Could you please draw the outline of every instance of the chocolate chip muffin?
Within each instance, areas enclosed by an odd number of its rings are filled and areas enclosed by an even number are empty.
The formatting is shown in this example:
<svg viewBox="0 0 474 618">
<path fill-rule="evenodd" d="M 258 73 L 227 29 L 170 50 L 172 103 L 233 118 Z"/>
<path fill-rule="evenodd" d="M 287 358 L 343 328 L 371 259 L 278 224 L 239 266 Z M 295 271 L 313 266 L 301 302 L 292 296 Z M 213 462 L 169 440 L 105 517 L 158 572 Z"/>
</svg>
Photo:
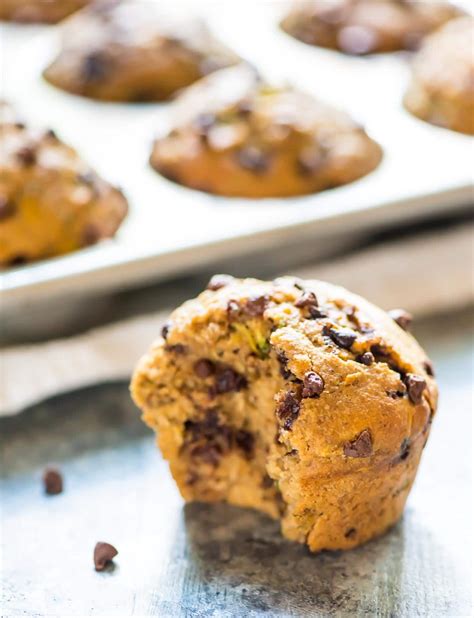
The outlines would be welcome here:
<svg viewBox="0 0 474 618">
<path fill-rule="evenodd" d="M 104 0 L 88 7 L 69 20 L 64 26 L 62 46 L 59 54 L 44 72 L 45 79 L 55 86 L 71 93 L 99 100 L 133 102 L 167 100 L 177 91 L 213 71 L 239 62 L 238 56 L 214 37 L 203 22 L 193 17 L 167 12 L 156 3 Z"/>
<path fill-rule="evenodd" d="M 437 390 L 432 365 L 407 328 L 410 318 L 398 309 L 392 316 L 344 289 L 318 281 L 307 281 L 286 277 L 268 283 L 252 279 L 239 280 L 223 275 L 214 277 L 205 292 L 176 310 L 148 354 L 139 362 L 130 388 L 136 404 L 142 409 L 144 421 L 157 432 L 159 445 L 185 501 L 223 501 L 260 510 L 279 520 L 285 537 L 307 544 L 312 551 L 352 548 L 383 533 L 399 519 L 412 484 L 437 404 Z"/>
<path fill-rule="evenodd" d="M 62 254 L 97 242 L 102 239 L 113 236 L 127 212 L 127 203 L 122 193 L 99 177 L 78 155 L 75 150 L 61 142 L 52 130 L 46 131 L 28 127 L 22 122 L 14 121 L 8 108 L 3 108 L 0 126 L 0 265 L 11 265 Z"/>
<path fill-rule="evenodd" d="M 293 196 L 312 193 L 348 183 L 365 175 L 377 167 L 382 155 L 381 148 L 347 115 L 326 105 L 306 94 L 287 88 L 272 87 L 262 81 L 251 67 L 242 64 L 213 74 L 190 87 L 179 97 L 174 106 L 175 119 L 170 134 L 156 140 L 151 157 L 151 165 L 165 177 L 192 188 L 221 195 L 255 198 Z"/>
<path fill-rule="evenodd" d="M 429 2 L 410 0 L 296 0 L 281 24 L 282 29 L 292 36 L 308 44 L 338 50 L 347 54 L 360 55 L 416 48 L 423 37 L 450 19 L 461 14 L 460 10 L 449 3 L 441 1 Z"/>
<path fill-rule="evenodd" d="M 93 0 L 3 0 L 0 4 L 0 20 L 28 23 L 56 23 L 80 9 L 91 2 Z"/>
<path fill-rule="evenodd" d="M 450 22 L 427 38 L 414 60 L 411 81 L 404 98 L 405 107 L 414 115 L 432 124 L 467 134 L 474 134 L 474 17 L 466 16 Z"/>
</svg>

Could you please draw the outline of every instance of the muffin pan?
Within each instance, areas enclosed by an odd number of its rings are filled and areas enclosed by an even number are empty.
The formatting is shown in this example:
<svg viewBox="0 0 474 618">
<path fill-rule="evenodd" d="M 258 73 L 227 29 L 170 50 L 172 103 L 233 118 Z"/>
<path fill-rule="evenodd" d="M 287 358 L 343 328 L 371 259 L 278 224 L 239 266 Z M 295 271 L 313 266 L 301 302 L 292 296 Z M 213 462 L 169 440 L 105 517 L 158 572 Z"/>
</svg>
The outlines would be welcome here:
<svg viewBox="0 0 474 618">
<path fill-rule="evenodd" d="M 277 28 L 284 5 L 280 3 L 200 2 L 198 9 L 218 37 L 261 70 L 272 81 L 287 82 L 351 113 L 384 149 L 384 159 L 375 171 L 350 185 L 299 198 L 254 200 L 219 197 L 184 188 L 158 175 L 148 164 L 154 138 L 168 130 L 170 104 L 121 104 L 96 102 L 65 93 L 47 84 L 40 75 L 57 51 L 59 28 L 1 25 L 5 52 L 4 96 L 14 103 L 26 120 L 53 128 L 60 137 L 72 145 L 106 179 L 121 186 L 130 201 L 130 212 L 115 239 L 65 256 L 2 271 L 0 284 L 3 306 L 11 306 L 53 294 L 82 293 L 86 290 L 130 287 L 204 265 L 216 259 L 241 255 L 249 250 L 274 247 L 283 240 L 296 243 L 302 235 L 313 238 L 315 247 L 335 234 L 354 233 L 434 216 L 457 207 L 468 207 L 471 199 L 473 140 L 468 136 L 435 127 L 412 117 L 401 104 L 409 76 L 409 55 L 401 53 L 355 58 L 300 43 Z"/>
</svg>

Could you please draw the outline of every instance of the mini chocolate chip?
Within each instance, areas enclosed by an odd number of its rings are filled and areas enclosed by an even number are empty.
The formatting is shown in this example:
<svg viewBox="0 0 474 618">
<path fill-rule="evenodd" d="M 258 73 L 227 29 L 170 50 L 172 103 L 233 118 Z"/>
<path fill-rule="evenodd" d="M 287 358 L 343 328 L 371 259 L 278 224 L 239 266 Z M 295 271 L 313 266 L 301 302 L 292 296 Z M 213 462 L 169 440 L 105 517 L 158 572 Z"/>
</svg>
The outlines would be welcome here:
<svg viewBox="0 0 474 618">
<path fill-rule="evenodd" d="M 288 380 L 294 377 L 292 373 L 288 368 L 287 366 L 288 360 L 286 356 L 283 352 L 277 352 L 277 359 L 280 364 L 280 373 L 284 379 Z"/>
<path fill-rule="evenodd" d="M 207 359 L 198 359 L 194 365 L 194 371 L 196 375 L 200 378 L 204 379 L 209 377 L 215 373 L 215 366 L 213 362 Z"/>
<path fill-rule="evenodd" d="M 323 378 L 317 373 L 313 371 L 308 371 L 304 376 L 303 383 L 302 398 L 310 398 L 319 397 L 323 391 L 325 386 Z"/>
<path fill-rule="evenodd" d="M 400 460 L 404 460 L 409 456 L 410 450 L 410 440 L 406 437 L 402 442 L 400 448 Z"/>
<path fill-rule="evenodd" d="M 83 79 L 87 82 L 99 81 L 106 76 L 108 69 L 108 62 L 100 52 L 93 52 L 84 58 L 81 70 Z"/>
<path fill-rule="evenodd" d="M 212 277 L 207 286 L 206 289 L 212 291 L 216 291 L 230 284 L 235 279 L 232 276 L 223 274 L 217 274 Z"/>
<path fill-rule="evenodd" d="M 339 31 L 338 38 L 338 42 L 341 50 L 348 54 L 361 55 L 373 52 L 376 48 L 378 43 L 378 35 L 372 28 L 356 25 L 346 26 Z"/>
<path fill-rule="evenodd" d="M 0 221 L 8 218 L 12 216 L 15 212 L 16 208 L 14 203 L 4 196 L 0 196 Z"/>
<path fill-rule="evenodd" d="M 167 345 L 166 348 L 167 351 L 174 353 L 178 355 L 182 355 L 186 354 L 187 350 L 186 346 L 182 345 L 184 344 L 177 344 L 171 345 Z"/>
<path fill-rule="evenodd" d="M 161 335 L 166 342 L 171 326 L 172 325 L 168 322 L 164 324 L 161 330 Z"/>
<path fill-rule="evenodd" d="M 293 424 L 300 412 L 300 397 L 298 393 L 294 391 L 288 391 L 278 406 L 276 410 L 277 417 L 283 422 L 284 429 L 291 430 Z"/>
<path fill-rule="evenodd" d="M 51 495 L 56 495 L 62 493 L 63 489 L 63 478 L 61 472 L 57 468 L 48 466 L 44 471 L 42 479 L 43 479 L 44 490 L 46 494 Z"/>
<path fill-rule="evenodd" d="M 413 316 L 408 312 L 402 309 L 395 309 L 388 312 L 389 315 L 403 330 L 408 331 L 413 320 Z"/>
<path fill-rule="evenodd" d="M 216 378 L 214 386 L 210 390 L 210 395 L 213 396 L 230 392 L 237 392 L 247 387 L 247 381 L 245 377 L 230 367 L 224 366 L 219 366 L 216 371 Z"/>
<path fill-rule="evenodd" d="M 34 164 L 36 160 L 36 153 L 34 148 L 28 146 L 24 146 L 17 151 L 16 154 L 17 159 L 25 166 L 30 166 Z"/>
<path fill-rule="evenodd" d="M 252 457 L 254 452 L 255 440 L 254 436 L 250 432 L 243 430 L 238 430 L 235 435 L 235 440 L 236 444 L 245 454 L 248 458 Z"/>
<path fill-rule="evenodd" d="M 94 561 L 95 571 L 102 571 L 110 564 L 113 559 L 118 553 L 117 549 L 109 543 L 103 542 L 98 542 L 95 546 L 93 555 Z"/>
<path fill-rule="evenodd" d="M 356 530 L 355 528 L 351 528 L 347 530 L 344 536 L 346 537 L 344 538 L 354 538 L 356 534 Z"/>
<path fill-rule="evenodd" d="M 310 291 L 304 291 L 303 293 L 295 303 L 295 307 L 299 308 L 314 307 L 318 307 L 318 301 L 316 296 L 314 292 Z"/>
<path fill-rule="evenodd" d="M 373 354 L 370 352 L 365 352 L 356 358 L 357 362 L 361 363 L 367 366 L 368 366 L 372 365 L 375 359 Z"/>
<path fill-rule="evenodd" d="M 386 393 L 390 398 L 395 399 L 399 399 L 405 396 L 405 391 L 399 390 L 389 390 L 391 391 L 386 391 Z"/>
<path fill-rule="evenodd" d="M 363 458 L 368 457 L 372 454 L 373 450 L 372 438 L 371 434 L 369 430 L 365 429 L 357 436 L 354 440 L 346 442 L 343 447 L 343 452 L 347 457 L 358 458 Z"/>
<path fill-rule="evenodd" d="M 323 163 L 324 158 L 322 152 L 315 148 L 306 148 L 298 155 L 297 162 L 297 169 L 299 173 L 303 176 L 309 176 L 317 172 L 321 167 Z"/>
<path fill-rule="evenodd" d="M 244 312 L 249 316 L 253 317 L 257 317 L 262 316 L 264 312 L 267 307 L 269 300 L 268 295 L 262 295 L 249 298 L 245 303 L 244 308 Z"/>
<path fill-rule="evenodd" d="M 323 334 L 329 337 L 335 344 L 344 349 L 349 350 L 357 338 L 356 334 L 352 331 L 348 329 L 336 329 L 332 327 L 324 326 L 323 329 Z"/>
<path fill-rule="evenodd" d="M 240 166 L 245 169 L 255 173 L 264 173 L 269 169 L 270 163 L 270 158 L 268 154 L 253 146 L 249 146 L 239 150 L 236 154 L 237 160 Z"/>
<path fill-rule="evenodd" d="M 435 376 L 435 373 L 433 364 L 430 359 L 425 359 L 423 366 L 428 376 L 433 377 Z"/>
<path fill-rule="evenodd" d="M 415 404 L 420 404 L 423 398 L 423 393 L 426 387 L 426 381 L 420 376 L 410 373 L 405 376 L 404 382 L 407 388 L 409 399 Z"/>
</svg>

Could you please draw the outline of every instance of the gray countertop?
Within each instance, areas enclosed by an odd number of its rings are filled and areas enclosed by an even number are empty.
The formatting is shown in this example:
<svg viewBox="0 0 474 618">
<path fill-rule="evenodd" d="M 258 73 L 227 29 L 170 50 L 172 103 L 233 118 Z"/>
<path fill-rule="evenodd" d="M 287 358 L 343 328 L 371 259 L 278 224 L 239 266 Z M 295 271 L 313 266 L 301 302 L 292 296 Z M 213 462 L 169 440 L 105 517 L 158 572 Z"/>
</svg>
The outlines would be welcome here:
<svg viewBox="0 0 474 618">
<path fill-rule="evenodd" d="M 352 552 L 311 555 L 305 548 L 281 538 L 276 523 L 257 513 L 223 505 L 183 505 L 163 461 L 155 449 L 153 436 L 142 424 L 123 384 L 104 385 L 62 396 L 33 407 L 17 417 L 0 421 L 1 474 L 2 616 L 124 615 L 185 616 L 429 616 L 471 616 L 472 497 L 471 444 L 472 391 L 472 315 L 464 313 L 434 318 L 418 325 L 417 335 L 435 362 L 441 389 L 441 404 L 403 520 L 386 536 Z M 40 480 L 44 464 L 57 461 L 65 474 L 65 492 L 57 496 L 44 496 Z M 113 570 L 96 574 L 92 561 L 93 546 L 99 539 L 114 544 L 119 551 Z"/>
</svg>

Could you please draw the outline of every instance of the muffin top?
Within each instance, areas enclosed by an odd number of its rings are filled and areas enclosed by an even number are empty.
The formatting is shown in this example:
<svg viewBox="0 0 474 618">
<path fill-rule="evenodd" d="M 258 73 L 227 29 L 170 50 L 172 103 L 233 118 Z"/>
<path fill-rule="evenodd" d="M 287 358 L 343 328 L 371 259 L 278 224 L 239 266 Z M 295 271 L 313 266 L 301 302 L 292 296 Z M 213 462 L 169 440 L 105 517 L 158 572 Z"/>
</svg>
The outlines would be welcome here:
<svg viewBox="0 0 474 618">
<path fill-rule="evenodd" d="M 305 194 L 350 182 L 374 169 L 381 159 L 381 149 L 349 115 L 317 100 L 311 96 L 288 87 L 276 87 L 266 84 L 251 66 L 242 64 L 215 73 L 193 85 L 180 95 L 173 106 L 172 128 L 168 135 L 156 141 L 151 160 L 153 166 L 165 176 L 191 187 L 223 195 L 253 197 L 287 196 Z"/>
<path fill-rule="evenodd" d="M 414 0 L 296 0 L 281 23 L 282 29 L 294 37 L 308 44 L 339 50 L 347 54 L 362 55 L 380 52 L 387 52 L 416 48 L 423 37 L 450 19 L 461 14 L 461 10 L 447 2 L 421 2 Z"/>
<path fill-rule="evenodd" d="M 74 16 L 65 23 L 61 49 L 58 56 L 44 72 L 45 78 L 58 87 L 70 92 L 97 99 L 121 101 L 150 101 L 167 99 L 177 91 L 216 69 L 231 65 L 240 60 L 236 54 L 215 38 L 200 19 L 175 11 L 170 7 L 166 10 L 157 3 L 111 0 L 103 0 L 93 4 Z"/>
</svg>

